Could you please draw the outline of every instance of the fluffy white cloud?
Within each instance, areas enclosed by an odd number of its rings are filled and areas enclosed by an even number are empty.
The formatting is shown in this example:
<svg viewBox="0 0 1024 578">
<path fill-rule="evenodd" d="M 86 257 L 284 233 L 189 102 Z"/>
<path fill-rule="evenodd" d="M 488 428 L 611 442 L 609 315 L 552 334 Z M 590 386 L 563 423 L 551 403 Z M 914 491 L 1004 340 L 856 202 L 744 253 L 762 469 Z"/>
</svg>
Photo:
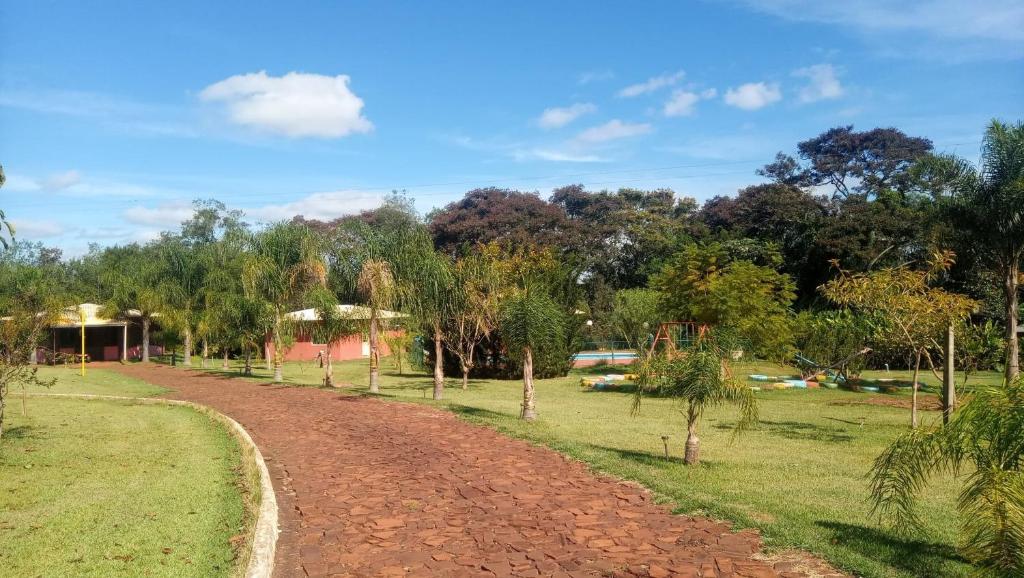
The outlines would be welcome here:
<svg viewBox="0 0 1024 578">
<path fill-rule="evenodd" d="M 695 106 L 700 100 L 713 98 L 717 95 L 717 91 L 713 88 L 704 90 L 699 93 L 687 90 L 679 90 L 673 91 L 672 95 L 663 108 L 663 114 L 668 117 L 687 116 L 692 115 L 695 111 Z"/>
<path fill-rule="evenodd" d="M 595 70 L 593 71 L 589 71 L 579 74 L 577 78 L 577 83 L 581 85 L 610 80 L 615 76 L 614 72 L 610 70 Z"/>
<path fill-rule="evenodd" d="M 652 92 L 665 87 L 674 85 L 683 79 L 685 74 L 682 70 L 672 74 L 666 74 L 650 78 L 646 81 L 628 86 L 622 89 L 618 92 L 618 96 L 625 98 L 635 97 L 644 94 Z"/>
<path fill-rule="evenodd" d="M 566 107 L 556 107 L 545 109 L 537 121 L 539 126 L 546 129 L 550 129 L 562 127 L 570 123 L 584 115 L 596 112 L 597 106 L 591 103 L 576 103 Z"/>
<path fill-rule="evenodd" d="M 40 180 L 39 183 L 40 187 L 45 190 L 63 190 L 77 184 L 81 181 L 81 176 L 79 172 L 75 170 L 70 170 L 65 172 L 53 174 Z"/>
<path fill-rule="evenodd" d="M 168 230 L 176 228 L 182 222 L 192 217 L 194 213 L 194 209 L 190 203 L 183 201 L 160 204 L 156 207 L 149 207 L 141 205 L 132 206 L 122 211 L 122 216 L 127 222 L 137 225 L 160 226 L 164 227 Z"/>
<path fill-rule="evenodd" d="M 844 90 L 838 78 L 837 72 L 831 64 L 817 64 L 794 71 L 793 76 L 807 79 L 808 83 L 800 89 L 798 95 L 800 102 L 808 103 L 822 100 L 839 98 L 843 95 Z"/>
<path fill-rule="evenodd" d="M 580 133 L 576 138 L 577 142 L 588 144 L 594 144 L 646 134 L 652 131 L 652 126 L 647 123 L 625 123 L 618 119 L 614 119 L 604 124 L 587 129 Z"/>
<path fill-rule="evenodd" d="M 266 221 L 273 221 L 287 219 L 300 215 L 310 219 L 329 220 L 379 207 L 383 201 L 382 195 L 358 190 L 320 192 L 311 194 L 291 202 L 280 204 L 272 204 L 244 209 L 247 216 Z"/>
<path fill-rule="evenodd" d="M 781 100 L 782 96 L 778 84 L 772 83 L 757 82 L 744 84 L 736 88 L 729 88 L 724 95 L 725 102 L 732 106 L 746 110 L 756 110 Z"/>
<path fill-rule="evenodd" d="M 330 76 L 293 72 L 280 77 L 269 76 L 264 70 L 260 72 L 233 76 L 206 87 L 200 94 L 201 100 L 225 103 L 231 121 L 237 124 L 290 137 L 338 138 L 354 133 L 366 133 L 373 129 L 372 123 L 362 115 L 363 101 L 350 90 L 348 75 Z"/>
</svg>

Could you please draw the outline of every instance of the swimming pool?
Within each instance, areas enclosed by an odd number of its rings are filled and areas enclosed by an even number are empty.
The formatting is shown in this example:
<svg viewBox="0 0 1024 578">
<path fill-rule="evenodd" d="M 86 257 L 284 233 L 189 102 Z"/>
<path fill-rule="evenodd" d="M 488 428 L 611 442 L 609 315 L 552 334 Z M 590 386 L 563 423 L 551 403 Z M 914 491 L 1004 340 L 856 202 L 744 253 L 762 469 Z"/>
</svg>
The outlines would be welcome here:
<svg viewBox="0 0 1024 578">
<path fill-rule="evenodd" d="M 636 353 L 631 351 L 596 351 L 598 352 L 590 351 L 577 353 L 573 358 L 577 360 L 585 360 L 608 359 L 612 358 L 621 359 L 633 359 L 637 357 Z"/>
</svg>

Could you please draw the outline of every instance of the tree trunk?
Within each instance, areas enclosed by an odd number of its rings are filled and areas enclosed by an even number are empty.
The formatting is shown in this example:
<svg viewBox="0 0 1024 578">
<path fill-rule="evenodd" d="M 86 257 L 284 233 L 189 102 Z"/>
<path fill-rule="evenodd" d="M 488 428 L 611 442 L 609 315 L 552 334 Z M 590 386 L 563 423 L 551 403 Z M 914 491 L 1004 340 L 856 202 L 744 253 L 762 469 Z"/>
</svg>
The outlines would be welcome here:
<svg viewBox="0 0 1024 578">
<path fill-rule="evenodd" d="M 435 355 L 434 372 L 434 379 L 433 400 L 441 400 L 443 397 L 444 381 L 443 357 L 442 334 L 439 326 L 434 326 L 434 350 Z"/>
<path fill-rule="evenodd" d="M 369 342 L 370 369 L 369 386 L 370 393 L 379 393 L 379 343 L 377 309 L 371 309 L 371 317 L 369 325 L 369 334 L 368 338 Z"/>
<path fill-rule="evenodd" d="M 4 414 L 6 403 L 6 386 L 0 385 L 0 439 L 2 439 L 3 433 Z"/>
<path fill-rule="evenodd" d="M 201 367 L 205 369 L 207 366 L 207 359 L 209 355 L 209 345 L 208 340 L 205 336 L 202 340 L 201 353 Z"/>
<path fill-rule="evenodd" d="M 271 341 L 264 344 L 264 357 L 267 371 L 273 371 L 273 357 L 270 351 L 271 347 L 271 343 L 273 339 L 273 330 L 271 333 Z"/>
<path fill-rule="evenodd" d="M 464 363 L 461 364 L 462 376 L 462 390 L 465 391 L 468 389 L 469 371 L 469 367 Z"/>
<path fill-rule="evenodd" d="M 244 365 L 243 374 L 246 376 L 252 376 L 252 355 L 251 348 L 246 347 Z"/>
<path fill-rule="evenodd" d="M 189 368 L 192 364 L 191 360 L 193 345 L 192 341 L 193 339 L 191 328 L 186 328 L 184 334 L 183 359 L 183 365 Z"/>
<path fill-rule="evenodd" d="M 273 343 L 274 347 L 273 360 L 273 367 L 274 375 L 273 379 L 275 383 L 281 383 L 283 380 L 283 370 L 282 365 L 283 363 L 281 347 L 280 322 L 280 318 L 276 318 L 273 330 Z"/>
<path fill-rule="evenodd" d="M 143 317 L 142 322 L 142 343 L 141 348 L 142 350 L 141 355 L 143 363 L 149 363 L 150 359 L 149 351 L 151 322 L 148 317 Z"/>
<path fill-rule="evenodd" d="M 335 385 L 333 379 L 333 369 L 330 351 L 329 348 L 323 352 L 325 358 L 324 361 L 325 372 L 324 383 L 326 387 L 334 387 Z"/>
<path fill-rule="evenodd" d="M 942 399 L 943 407 L 943 424 L 948 423 L 957 403 L 955 387 L 955 338 L 953 324 L 947 328 L 947 333 L 945 345 Z"/>
<path fill-rule="evenodd" d="M 225 347 L 223 351 L 223 358 L 221 366 L 223 370 L 229 370 L 229 350 Z"/>
<path fill-rule="evenodd" d="M 920 369 L 921 353 L 919 349 L 916 353 L 915 362 L 915 366 L 913 374 L 912 393 L 911 422 L 912 429 L 916 429 L 918 425 L 918 419 L 917 402 L 919 385 L 918 382 Z"/>
<path fill-rule="evenodd" d="M 522 408 L 521 419 L 531 421 L 536 419 L 535 404 L 535 391 L 533 379 L 533 364 L 532 349 L 529 347 L 524 348 L 523 371 L 524 398 Z"/>
<path fill-rule="evenodd" d="M 33 346 L 30 350 L 29 355 L 29 359 L 28 361 L 30 365 L 38 365 L 38 352 L 37 347 Z"/>
<path fill-rule="evenodd" d="M 692 405 L 688 408 L 687 417 L 688 434 L 685 446 L 684 464 L 688 465 L 698 465 L 700 458 L 700 440 L 697 434 L 698 422 L 699 415 Z"/>
<path fill-rule="evenodd" d="M 1006 305 L 1006 325 L 1007 357 L 1005 371 L 1006 383 L 1013 381 L 1019 374 L 1019 349 L 1017 329 L 1018 323 L 1018 287 L 1019 265 L 1014 259 L 1006 269 L 1004 283 L 1004 293 Z"/>
</svg>

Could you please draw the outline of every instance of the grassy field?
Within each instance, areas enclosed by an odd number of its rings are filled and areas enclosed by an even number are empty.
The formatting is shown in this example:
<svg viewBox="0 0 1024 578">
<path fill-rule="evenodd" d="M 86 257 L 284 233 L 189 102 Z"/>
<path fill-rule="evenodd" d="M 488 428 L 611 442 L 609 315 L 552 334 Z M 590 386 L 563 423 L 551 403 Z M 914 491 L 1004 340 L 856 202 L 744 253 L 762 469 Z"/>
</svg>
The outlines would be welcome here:
<svg viewBox="0 0 1024 578">
<path fill-rule="evenodd" d="M 430 401 L 431 378 L 425 374 L 398 376 L 389 366 L 382 373 L 383 396 L 444 407 L 469 420 L 553 448 L 588 463 L 600 471 L 642 483 L 684 513 L 700 513 L 761 529 L 770 549 L 800 548 L 821 555 L 843 569 L 865 576 L 967 576 L 972 568 L 954 553 L 956 479 L 939 477 L 923 492 L 920 510 L 926 528 L 910 537 L 899 536 L 878 525 L 868 512 L 866 477 L 873 460 L 893 438 L 908 429 L 910 409 L 866 403 L 869 398 L 897 404 L 908 400 L 908 394 L 883 395 L 833 390 L 794 390 L 758 392 L 761 425 L 734 440 L 731 429 L 736 417 L 731 407 L 712 410 L 702 423 L 703 463 L 699 468 L 684 467 L 681 460 L 686 431 L 678 405 L 665 399 L 644 399 L 639 416 L 630 417 L 630 391 L 585 391 L 578 386 L 581 375 L 622 369 L 600 368 L 576 371 L 570 377 L 537 381 L 539 420 L 529 425 L 517 419 L 522 389 L 519 381 L 472 380 L 468 391 L 461 391 L 458 379 L 450 379 L 444 402 Z M 353 391 L 362 391 L 368 383 L 366 360 L 335 363 L 336 382 L 354 384 Z M 319 385 L 323 371 L 313 363 L 291 363 L 285 367 L 286 381 L 299 385 Z M 737 366 L 737 373 L 787 373 L 793 369 L 746 363 Z M 907 371 L 870 372 L 865 376 L 910 379 Z M 990 373 L 972 378 L 972 383 L 1000 383 L 999 375 Z M 923 377 L 925 390 L 934 390 L 939 383 L 929 374 Z M 940 419 L 936 411 L 923 412 L 924 423 Z M 665 459 L 662 435 L 669 436 L 670 459 Z M 269 373 L 258 366 L 255 379 L 266 381 Z"/>
<path fill-rule="evenodd" d="M 63 576 L 232 576 L 238 574 L 231 538 L 243 531 L 245 515 L 239 474 L 241 465 L 238 445 L 222 426 L 192 408 L 127 402 L 29 397 L 25 416 L 17 393 L 10 400 L 0 451 L 0 575 L 7 577 Z M 91 367 L 85 379 L 64 368 L 44 368 L 43 374 L 59 378 L 52 392 L 139 396 L 159 393 L 161 388 Z"/>
</svg>

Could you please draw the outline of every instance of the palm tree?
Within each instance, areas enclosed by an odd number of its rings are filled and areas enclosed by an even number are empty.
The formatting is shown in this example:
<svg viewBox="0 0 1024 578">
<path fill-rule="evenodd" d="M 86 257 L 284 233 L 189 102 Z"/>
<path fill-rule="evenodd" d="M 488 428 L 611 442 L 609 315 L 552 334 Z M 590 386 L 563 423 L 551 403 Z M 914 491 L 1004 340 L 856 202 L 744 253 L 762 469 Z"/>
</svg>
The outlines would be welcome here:
<svg viewBox="0 0 1024 578">
<path fill-rule="evenodd" d="M 917 495 L 934 472 L 966 472 L 965 485 L 959 496 L 957 508 L 960 515 L 961 552 L 988 576 L 1024 576 L 1024 436 L 1024 381 L 1019 378 L 1004 387 L 982 387 L 965 403 L 948 424 L 936 428 L 911 431 L 897 438 L 874 462 L 870 483 L 873 513 L 892 521 L 897 529 L 920 525 L 914 509 Z"/>
<path fill-rule="evenodd" d="M 923 164 L 924 173 L 951 193 L 951 214 L 955 223 L 970 236 L 974 246 L 982 249 L 987 260 L 993 264 L 1002 279 L 1006 322 L 1007 360 L 1004 373 L 1008 382 L 1019 374 L 1019 348 L 1017 330 L 1019 319 L 1018 297 L 1021 262 L 1024 257 L 1024 123 L 1008 124 L 993 120 L 988 126 L 983 140 L 980 167 L 975 167 L 963 159 L 946 155 L 929 158 Z"/>
<path fill-rule="evenodd" d="M 380 311 L 393 307 L 396 297 L 396 283 L 389 263 L 382 259 L 370 258 L 362 261 L 357 281 L 357 289 L 370 310 L 369 328 L 370 370 L 369 389 L 370 393 L 379 393 L 379 366 L 380 358 L 379 349 Z"/>
<path fill-rule="evenodd" d="M 187 367 L 192 365 L 191 359 L 194 348 L 194 338 L 201 322 L 204 306 L 204 291 L 209 271 L 209 261 L 207 253 L 198 247 L 186 245 L 181 238 L 166 237 L 158 245 L 164 267 L 161 288 L 168 306 L 164 316 L 167 322 L 180 328 L 183 339 L 183 365 Z M 204 338 L 203 360 L 205 365 L 206 350 Z"/>
<path fill-rule="evenodd" d="M 326 268 L 319 238 L 305 225 L 284 222 L 273 225 L 251 236 L 249 249 L 242 270 L 242 278 L 246 296 L 262 303 L 273 313 L 270 336 L 274 349 L 273 360 L 274 382 L 283 382 L 283 359 L 285 315 L 289 307 L 300 307 L 303 296 L 312 288 L 324 286 L 326 282 Z"/>
<path fill-rule="evenodd" d="M 688 465 L 697 465 L 700 459 L 700 440 L 698 436 L 699 421 L 708 408 L 726 403 L 733 403 L 739 405 L 740 417 L 737 426 L 737 432 L 757 422 L 757 405 L 751 389 L 732 377 L 728 362 L 730 352 L 735 348 L 727 344 L 728 340 L 713 334 L 704 326 L 693 347 L 684 355 L 673 358 L 661 357 L 650 360 L 641 371 L 639 386 L 634 399 L 633 412 L 638 413 L 643 392 L 654 390 L 661 396 L 677 399 L 686 405 L 687 430 L 684 463 Z"/>
<path fill-rule="evenodd" d="M 159 263 L 153 247 L 141 247 L 133 245 L 124 248 L 122 257 L 105 265 L 105 269 L 101 273 L 102 283 L 109 288 L 109 296 L 102 305 L 101 314 L 109 318 L 126 319 L 138 319 L 142 329 L 141 359 L 144 364 L 150 362 L 150 341 L 153 322 L 167 309 L 165 295 L 159 284 Z"/>
<path fill-rule="evenodd" d="M 565 336 L 565 324 L 561 308 L 552 298 L 537 288 L 528 288 L 509 297 L 501 308 L 500 323 L 501 336 L 507 347 L 507 352 L 510 357 L 522 364 L 523 382 L 523 400 L 520 418 L 527 420 L 536 420 L 536 405 L 534 381 L 533 377 L 535 356 L 542 355 L 553 349 L 558 348 Z"/>
</svg>

